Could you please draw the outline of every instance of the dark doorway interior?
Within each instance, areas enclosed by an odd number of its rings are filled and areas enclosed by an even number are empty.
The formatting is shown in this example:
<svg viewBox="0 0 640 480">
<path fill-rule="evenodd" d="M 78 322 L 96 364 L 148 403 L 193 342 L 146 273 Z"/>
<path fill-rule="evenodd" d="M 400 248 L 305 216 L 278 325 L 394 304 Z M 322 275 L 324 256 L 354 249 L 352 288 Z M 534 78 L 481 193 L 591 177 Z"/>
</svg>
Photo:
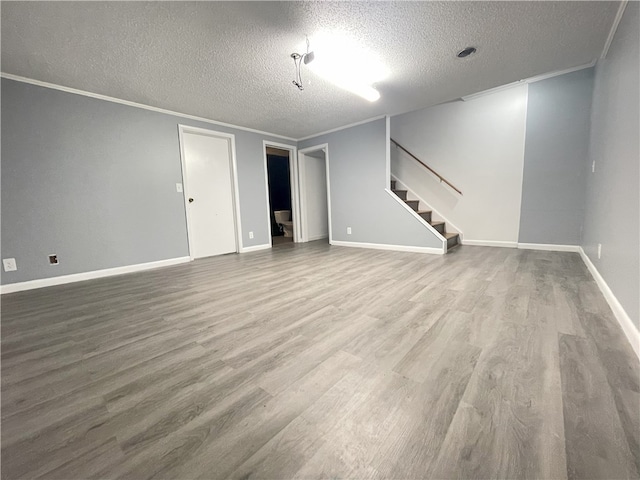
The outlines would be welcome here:
<svg viewBox="0 0 640 480">
<path fill-rule="evenodd" d="M 290 171 L 289 160 L 288 156 L 284 156 L 271 154 L 267 154 L 267 166 L 269 190 L 270 210 L 272 237 L 285 237 L 285 230 L 284 225 L 276 220 L 276 211 L 288 211 L 289 213 L 287 220 L 291 222 L 291 194 Z M 291 227 L 287 228 L 287 235 L 290 235 Z M 286 236 L 286 240 L 292 241 L 292 237 Z M 283 217 L 279 214 L 281 221 Z M 284 238 L 277 240 L 284 241 Z"/>
</svg>

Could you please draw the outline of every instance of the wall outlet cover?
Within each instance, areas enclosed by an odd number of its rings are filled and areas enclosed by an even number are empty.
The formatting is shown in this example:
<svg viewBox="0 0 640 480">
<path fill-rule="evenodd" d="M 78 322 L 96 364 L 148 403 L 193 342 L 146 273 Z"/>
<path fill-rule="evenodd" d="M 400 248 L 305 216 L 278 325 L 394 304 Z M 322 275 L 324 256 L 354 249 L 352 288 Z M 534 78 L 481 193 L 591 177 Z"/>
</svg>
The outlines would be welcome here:
<svg viewBox="0 0 640 480">
<path fill-rule="evenodd" d="M 255 232 L 251 231 L 249 233 L 249 239 L 253 239 L 254 237 L 254 233 Z"/>
<path fill-rule="evenodd" d="M 176 183 L 176 190 L 178 193 L 182 193 L 183 191 L 183 187 L 182 183 Z"/>
<path fill-rule="evenodd" d="M 17 266 L 15 258 L 5 258 L 7 259 L 3 259 L 3 263 L 4 271 L 7 272 L 13 271 L 17 271 Z"/>
<path fill-rule="evenodd" d="M 350 235 L 352 234 L 352 230 L 351 227 L 347 227 L 347 234 Z"/>
<path fill-rule="evenodd" d="M 49 256 L 48 254 L 49 264 L 52 265 L 57 265 L 59 264 L 59 260 L 58 259 L 57 254 L 50 254 Z"/>
</svg>

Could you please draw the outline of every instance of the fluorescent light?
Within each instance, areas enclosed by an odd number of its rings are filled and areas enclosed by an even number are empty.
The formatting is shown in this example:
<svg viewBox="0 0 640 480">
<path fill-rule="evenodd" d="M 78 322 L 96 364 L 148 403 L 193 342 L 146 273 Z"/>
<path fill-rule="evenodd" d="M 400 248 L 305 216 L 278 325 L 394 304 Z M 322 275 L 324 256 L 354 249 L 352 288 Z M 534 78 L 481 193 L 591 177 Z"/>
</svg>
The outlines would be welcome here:
<svg viewBox="0 0 640 480">
<path fill-rule="evenodd" d="M 375 54 L 343 34 L 334 32 L 332 33 L 321 33 L 311 38 L 311 49 L 314 53 L 314 60 L 308 64 L 309 69 L 321 77 L 340 87 L 372 102 L 380 99 L 380 94 L 372 85 L 388 77 L 389 73 L 387 69 Z"/>
</svg>

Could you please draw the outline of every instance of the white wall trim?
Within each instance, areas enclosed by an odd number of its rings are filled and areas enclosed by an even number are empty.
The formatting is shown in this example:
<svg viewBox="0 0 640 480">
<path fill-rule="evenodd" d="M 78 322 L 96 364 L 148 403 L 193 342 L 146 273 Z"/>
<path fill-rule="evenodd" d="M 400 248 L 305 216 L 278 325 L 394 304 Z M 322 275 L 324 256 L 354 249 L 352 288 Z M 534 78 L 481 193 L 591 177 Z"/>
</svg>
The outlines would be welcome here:
<svg viewBox="0 0 640 480">
<path fill-rule="evenodd" d="M 319 235 L 312 236 L 308 238 L 308 241 L 314 241 L 324 239 L 328 239 L 328 236 L 323 234 L 319 234 Z"/>
<path fill-rule="evenodd" d="M 294 138 L 228 123 L 218 121 L 206 118 L 174 111 L 108 96 L 54 84 L 8 73 L 0 72 L 0 77 L 16 81 L 21 82 L 74 94 L 134 107 L 202 122 L 249 132 L 260 134 L 291 141 L 297 141 Z"/>
<path fill-rule="evenodd" d="M 263 250 L 267 250 L 272 248 L 272 243 L 267 243 L 269 244 L 264 244 L 247 247 L 243 247 L 240 251 L 240 253 L 248 253 Z"/>
<path fill-rule="evenodd" d="M 614 38 L 618 27 L 623 15 L 628 2 L 628 0 L 621 0 L 619 7 L 613 22 L 608 36 L 600 56 L 601 59 L 605 59 L 610 47 Z"/>
<path fill-rule="evenodd" d="M 504 241 L 482 240 L 477 240 L 462 238 L 462 245 L 479 246 L 499 247 L 510 248 L 517 248 L 518 244 L 517 242 Z"/>
<path fill-rule="evenodd" d="M 518 249 L 523 249 L 545 251 L 570 252 L 580 252 L 580 246 L 576 245 L 568 245 L 546 244 L 522 243 L 518 243 L 517 246 Z"/>
<path fill-rule="evenodd" d="M 297 139 L 298 143 L 299 142 L 339 131 L 361 125 L 384 118 L 387 115 L 381 115 L 353 123 L 318 133 L 310 135 Z"/>
<path fill-rule="evenodd" d="M 430 224 L 425 220 L 414 210 L 410 207 L 401 199 L 394 193 L 389 189 L 385 187 L 385 192 L 390 196 L 406 210 L 424 226 L 441 241 L 446 252 L 447 247 L 447 243 L 446 238 L 442 235 Z"/>
<path fill-rule="evenodd" d="M 332 241 L 330 245 L 349 247 L 371 249 L 394 251 L 431 254 L 444 254 L 446 253 L 444 249 L 429 247 L 405 246 L 399 245 L 379 244 L 359 242 L 336 241 Z"/>
<path fill-rule="evenodd" d="M 472 94 L 460 97 L 460 100 L 465 101 L 469 101 L 483 96 L 492 94 L 515 87 L 519 86 L 523 84 L 528 84 L 562 75 L 593 67 L 596 63 L 596 58 L 589 63 L 566 69 L 551 72 L 524 79 L 504 85 Z"/>
<path fill-rule="evenodd" d="M 137 272 L 186 263 L 190 261 L 189 256 L 175 258 L 145 263 L 105 269 L 80 273 L 47 278 L 9 284 L 0 286 L 0 294 L 5 294 L 71 283 Z"/>
<path fill-rule="evenodd" d="M 581 257 L 607 301 L 627 338 L 639 359 L 640 359 L 640 333 L 606 282 L 588 256 L 580 246 L 579 251 Z"/>
<path fill-rule="evenodd" d="M 235 140 L 235 135 L 232 134 L 179 124 L 178 126 L 180 155 L 182 175 L 184 205 L 187 224 L 186 226 L 188 239 L 189 253 L 190 259 L 193 260 L 192 236 L 190 230 L 191 220 L 187 197 L 188 191 L 184 145 L 184 133 L 194 133 L 214 137 L 223 138 L 228 141 L 229 145 L 230 162 L 232 189 L 232 200 L 234 207 L 234 226 L 236 241 L 236 252 L 242 251 L 243 244 L 239 196 L 236 155 Z"/>
</svg>

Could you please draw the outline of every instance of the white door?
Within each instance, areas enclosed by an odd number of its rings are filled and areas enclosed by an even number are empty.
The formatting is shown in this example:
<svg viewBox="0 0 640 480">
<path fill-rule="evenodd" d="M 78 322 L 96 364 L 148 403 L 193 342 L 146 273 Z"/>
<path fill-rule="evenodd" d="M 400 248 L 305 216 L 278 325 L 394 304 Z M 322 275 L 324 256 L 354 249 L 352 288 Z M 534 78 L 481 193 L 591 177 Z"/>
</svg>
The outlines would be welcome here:
<svg viewBox="0 0 640 480">
<path fill-rule="evenodd" d="M 184 194 L 187 200 L 188 232 L 191 257 L 198 258 L 229 253 L 237 251 L 231 161 L 230 138 L 214 136 L 187 131 L 183 131 L 181 136 L 185 182 Z"/>
</svg>

